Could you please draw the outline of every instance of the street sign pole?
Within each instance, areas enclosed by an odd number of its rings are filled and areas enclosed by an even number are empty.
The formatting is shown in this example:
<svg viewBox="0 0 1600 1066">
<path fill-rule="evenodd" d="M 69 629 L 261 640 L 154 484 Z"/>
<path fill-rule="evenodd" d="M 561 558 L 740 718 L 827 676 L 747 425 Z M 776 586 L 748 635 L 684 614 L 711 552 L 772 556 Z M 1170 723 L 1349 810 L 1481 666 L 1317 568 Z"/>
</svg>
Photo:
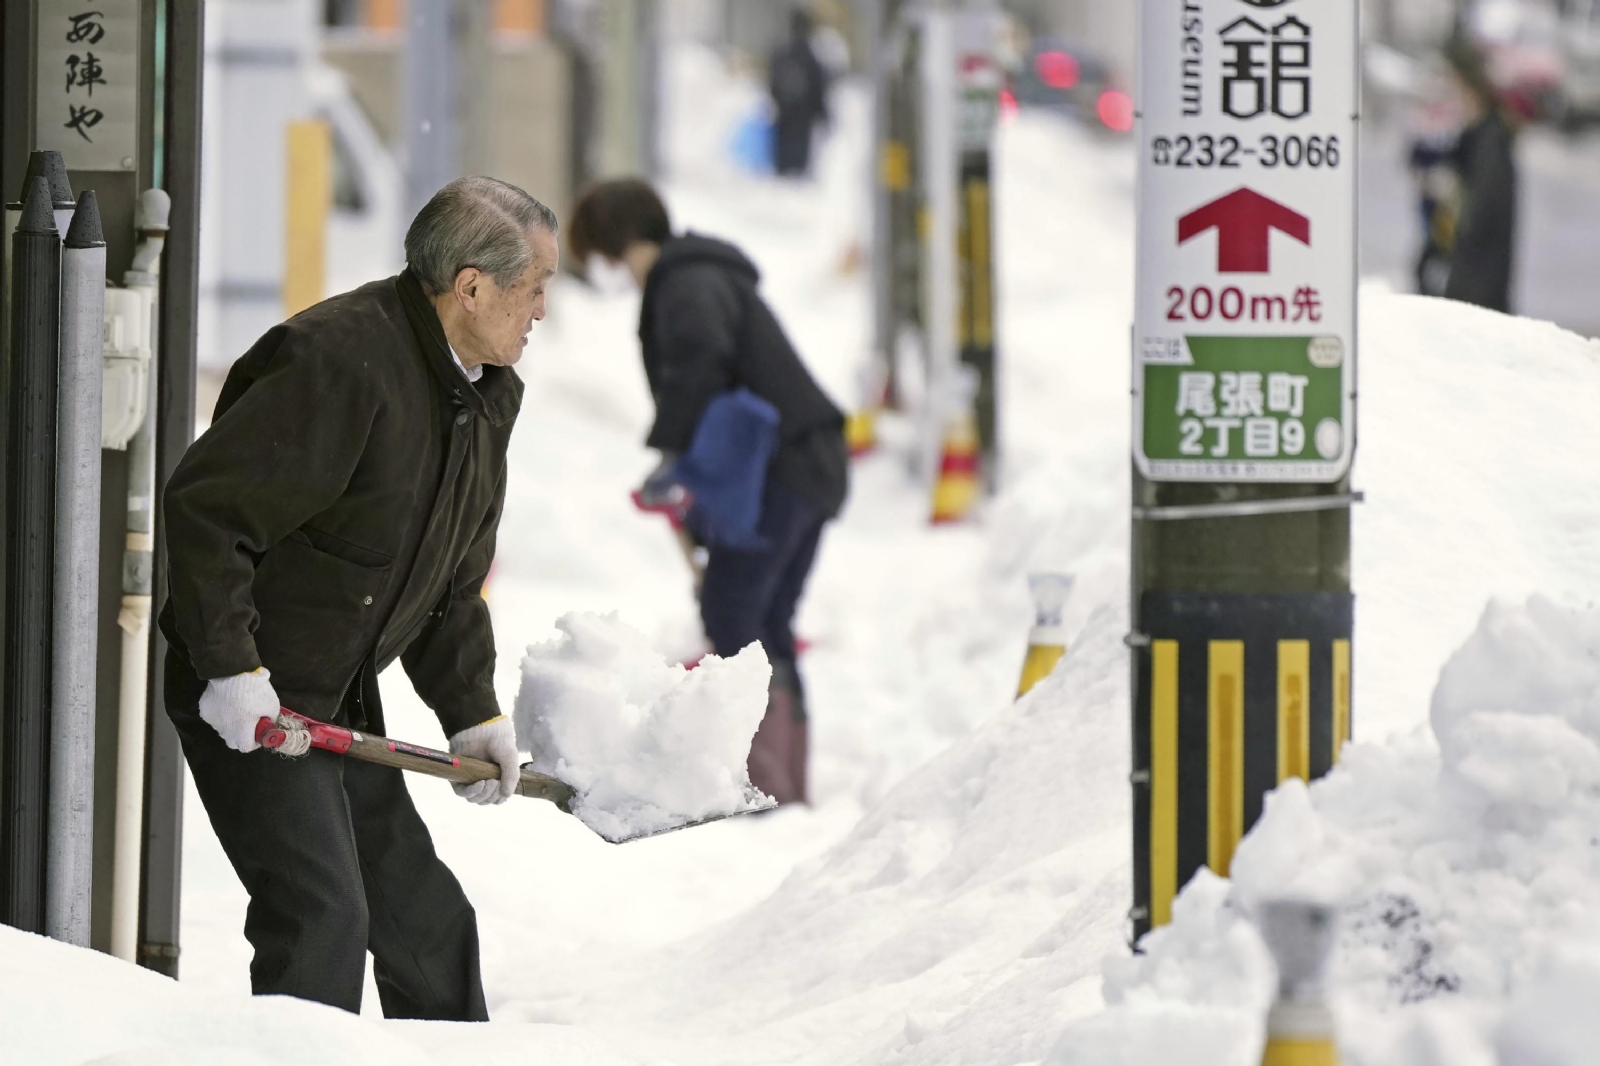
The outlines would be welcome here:
<svg viewBox="0 0 1600 1066">
<path fill-rule="evenodd" d="M 997 11 L 988 3 L 973 3 L 958 18 L 960 116 L 958 176 L 957 238 L 959 271 L 957 331 L 960 363 L 971 370 L 976 386 L 973 404 L 980 449 L 980 469 L 985 486 L 991 494 L 998 489 L 1000 474 L 993 226 L 992 153 L 997 123 L 1001 74 L 995 53 L 999 24 Z"/>
<path fill-rule="evenodd" d="M 1226 877 L 1237 842 L 1259 816 L 1264 794 L 1290 775 L 1310 780 L 1330 769 L 1350 731 L 1351 618 L 1349 477 L 1355 446 L 1356 275 L 1357 9 L 1349 0 L 1140 0 L 1138 291 L 1132 342 L 1133 443 L 1132 589 L 1135 935 L 1170 920 L 1172 897 L 1203 864 Z"/>
</svg>

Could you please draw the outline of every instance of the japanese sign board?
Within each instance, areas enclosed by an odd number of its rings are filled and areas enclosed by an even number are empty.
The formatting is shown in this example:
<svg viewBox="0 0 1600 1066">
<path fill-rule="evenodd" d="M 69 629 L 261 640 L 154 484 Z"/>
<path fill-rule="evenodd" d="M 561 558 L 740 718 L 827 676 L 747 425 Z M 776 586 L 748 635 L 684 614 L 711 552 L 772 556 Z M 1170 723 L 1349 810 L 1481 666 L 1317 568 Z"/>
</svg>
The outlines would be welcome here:
<svg viewBox="0 0 1600 1066">
<path fill-rule="evenodd" d="M 36 147 L 61 151 L 70 170 L 131 170 L 136 164 L 138 140 L 138 86 L 139 0 L 40 0 L 38 7 L 38 61 L 36 127 Z"/>
<path fill-rule="evenodd" d="M 1141 0 L 1138 277 L 1134 342 L 1135 458 L 1141 473 L 1152 480 L 1197 481 L 1332 482 L 1348 472 L 1354 443 L 1356 220 L 1357 7 L 1353 0 Z"/>
</svg>

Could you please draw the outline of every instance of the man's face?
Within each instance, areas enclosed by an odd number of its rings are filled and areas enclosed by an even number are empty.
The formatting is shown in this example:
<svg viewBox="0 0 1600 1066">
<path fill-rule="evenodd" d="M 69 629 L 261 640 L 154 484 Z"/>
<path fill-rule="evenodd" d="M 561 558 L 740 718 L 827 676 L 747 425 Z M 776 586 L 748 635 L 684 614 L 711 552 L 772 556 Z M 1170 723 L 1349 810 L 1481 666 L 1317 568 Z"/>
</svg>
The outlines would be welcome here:
<svg viewBox="0 0 1600 1066">
<path fill-rule="evenodd" d="M 542 229 L 535 229 L 529 238 L 534 254 L 531 264 L 513 284 L 503 288 L 489 275 L 480 273 L 469 287 L 471 295 L 461 302 L 468 312 L 465 323 L 476 350 L 462 355 L 477 364 L 507 366 L 516 364 L 523 353 L 532 323 L 544 319 L 546 286 L 557 270 L 560 249 L 554 235 Z"/>
</svg>

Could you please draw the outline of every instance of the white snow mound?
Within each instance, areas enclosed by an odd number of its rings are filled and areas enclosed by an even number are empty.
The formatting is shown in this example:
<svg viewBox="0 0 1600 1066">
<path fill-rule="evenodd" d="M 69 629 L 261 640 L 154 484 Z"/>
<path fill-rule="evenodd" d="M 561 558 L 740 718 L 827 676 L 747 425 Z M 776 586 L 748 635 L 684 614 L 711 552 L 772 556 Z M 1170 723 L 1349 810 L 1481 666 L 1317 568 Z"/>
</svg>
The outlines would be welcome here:
<svg viewBox="0 0 1600 1066">
<path fill-rule="evenodd" d="M 214 1066 L 285 1066 L 429 1066 L 433 1061 L 393 1030 L 378 1026 L 336 1008 L 281 996 L 257 997 L 215 991 L 192 983 L 180 983 L 103 954 L 0 926 L 0 1062 L 22 1066 Z"/>
<path fill-rule="evenodd" d="M 534 770 L 560 779 L 576 789 L 573 813 L 610 841 L 646 835 L 699 819 L 735 813 L 762 804 L 767 799 L 750 784 L 746 766 L 751 740 L 765 712 L 771 669 L 762 647 L 754 643 L 727 660 L 708 655 L 693 671 L 667 662 L 644 635 L 612 615 L 573 613 L 555 623 L 562 636 L 528 648 L 514 714 L 519 746 L 532 754 Z"/>
<path fill-rule="evenodd" d="M 1523 606 L 1491 603 L 1474 634 L 1441 672 L 1432 705 L 1433 736 L 1420 732 L 1379 745 L 1353 745 L 1336 771 L 1310 788 L 1293 779 L 1269 796 L 1262 819 L 1241 844 L 1228 882 L 1202 870 L 1174 906 L 1174 922 L 1144 939 L 1145 955 L 1109 962 L 1104 989 L 1111 1012 L 1068 1031 L 1053 1063 L 1155 1062 L 1151 1032 L 1188 1032 L 1218 1052 L 1206 1062 L 1250 1066 L 1258 1060 L 1261 1025 L 1272 987 L 1272 964 L 1249 919 L 1260 900 L 1281 895 L 1320 896 L 1342 908 L 1342 926 L 1331 976 L 1346 1063 L 1429 1066 L 1435 1062 L 1522 1062 L 1569 1066 L 1591 1061 L 1596 1024 L 1591 1013 L 1541 1010 L 1538 1003 L 1581 1001 L 1600 983 L 1600 767 L 1600 609 L 1576 610 L 1536 597 Z"/>
</svg>

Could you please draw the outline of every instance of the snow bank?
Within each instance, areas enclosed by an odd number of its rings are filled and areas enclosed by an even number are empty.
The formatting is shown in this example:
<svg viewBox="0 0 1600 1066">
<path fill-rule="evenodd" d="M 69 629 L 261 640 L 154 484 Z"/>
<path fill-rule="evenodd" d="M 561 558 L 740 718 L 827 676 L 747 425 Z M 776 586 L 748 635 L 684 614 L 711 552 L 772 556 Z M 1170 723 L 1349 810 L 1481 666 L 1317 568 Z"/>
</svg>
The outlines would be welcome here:
<svg viewBox="0 0 1600 1066">
<path fill-rule="evenodd" d="M 0 926 L 0 1061 L 31 1066 L 78 1066 L 91 1060 L 122 1066 L 263 1066 L 286 1063 L 302 1066 L 422 1066 L 432 1060 L 407 1043 L 339 1009 L 282 997 L 255 998 L 215 993 L 191 984 L 181 984 L 113 958 Z"/>
<path fill-rule="evenodd" d="M 1356 593 L 1355 733 L 1361 739 L 1406 732 L 1421 724 L 1439 669 L 1471 633 L 1475 621 L 1491 597 L 1519 601 L 1541 592 L 1578 608 L 1600 599 L 1600 557 L 1594 533 L 1600 526 L 1600 480 L 1594 476 L 1593 457 L 1600 448 L 1600 344 L 1550 325 L 1442 300 L 1389 294 L 1368 288 L 1362 291 L 1359 442 L 1354 477 L 1368 501 L 1353 511 L 1352 562 Z"/>
<path fill-rule="evenodd" d="M 1155 1062 L 1151 1032 L 1191 1033 L 1216 1053 L 1208 1062 L 1250 1064 L 1258 1053 L 1262 1016 L 1271 994 L 1271 962 L 1248 919 L 1260 900 L 1277 894 L 1314 895 L 1339 904 L 1343 918 L 1331 979 L 1348 1063 L 1432 1063 L 1450 1044 L 1457 1061 L 1491 1061 L 1491 1040 L 1505 1062 L 1564 1064 L 1591 1061 L 1596 1025 L 1585 1010 L 1563 1011 L 1560 1004 L 1590 1002 L 1600 984 L 1600 661 L 1600 610 L 1575 611 L 1536 597 L 1523 606 L 1490 604 L 1473 635 L 1442 671 L 1432 705 L 1433 738 L 1422 732 L 1384 744 L 1351 746 L 1340 769 L 1311 788 L 1292 780 L 1269 797 L 1262 820 L 1240 846 L 1230 883 L 1203 871 L 1179 896 L 1172 925 L 1148 936 L 1143 957 L 1114 959 L 1107 966 L 1105 992 L 1112 1011 L 1067 1033 L 1053 1062 Z"/>
<path fill-rule="evenodd" d="M 586 989 L 575 1007 L 570 986 L 560 1007 L 601 1031 L 625 1029 L 657 1056 L 700 1063 L 983 1064 L 1035 1062 L 1049 1050 L 1063 1009 L 1088 1010 L 1096 1001 L 1098 960 L 1119 942 L 1129 889 L 1126 860 L 1128 818 L 1125 619 L 1118 608 L 1100 607 L 1079 618 L 1061 667 L 1022 701 L 1002 706 L 967 740 L 949 749 L 893 789 L 837 848 L 799 867 L 768 901 L 716 929 L 635 962 L 629 972 Z M 538 1020 L 550 1017 L 552 996 L 503 1003 L 496 1017 Z M 1091 575 L 1078 588 L 1103 588 Z"/>
<path fill-rule="evenodd" d="M 577 791 L 573 813 L 608 840 L 620 840 L 662 831 L 687 822 L 749 809 L 766 800 L 751 784 L 745 767 L 751 740 L 765 712 L 771 667 L 758 643 L 727 660 L 708 655 L 694 671 L 667 663 L 647 638 L 612 615 L 570 614 L 557 621 L 558 639 L 529 647 L 514 712 L 519 746 L 533 755 L 533 769 L 565 781 Z"/>
</svg>

